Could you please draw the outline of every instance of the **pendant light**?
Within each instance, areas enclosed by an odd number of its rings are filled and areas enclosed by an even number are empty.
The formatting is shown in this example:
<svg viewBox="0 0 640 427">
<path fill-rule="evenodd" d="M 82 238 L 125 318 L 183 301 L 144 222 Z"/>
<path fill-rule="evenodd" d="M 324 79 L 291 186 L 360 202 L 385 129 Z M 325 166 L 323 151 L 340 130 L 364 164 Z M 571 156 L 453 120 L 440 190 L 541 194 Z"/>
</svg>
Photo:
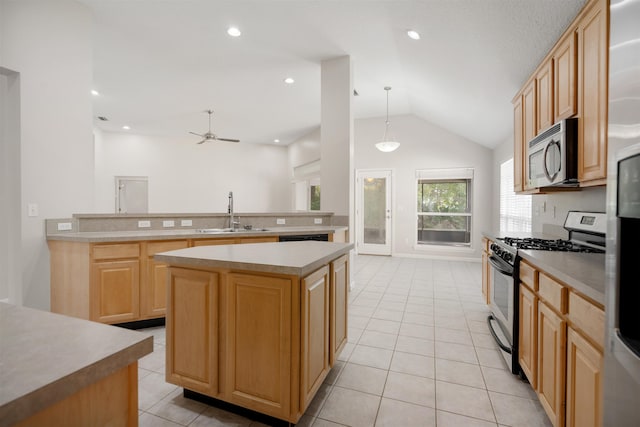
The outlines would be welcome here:
<svg viewBox="0 0 640 427">
<path fill-rule="evenodd" d="M 389 134 L 389 124 L 390 126 L 389 117 L 389 92 L 392 88 L 387 86 L 383 88 L 387 92 L 386 114 L 385 129 L 384 136 L 381 142 L 376 143 L 375 145 L 377 149 L 383 152 L 391 152 L 395 150 L 399 147 L 400 143 L 394 140 Z"/>
</svg>

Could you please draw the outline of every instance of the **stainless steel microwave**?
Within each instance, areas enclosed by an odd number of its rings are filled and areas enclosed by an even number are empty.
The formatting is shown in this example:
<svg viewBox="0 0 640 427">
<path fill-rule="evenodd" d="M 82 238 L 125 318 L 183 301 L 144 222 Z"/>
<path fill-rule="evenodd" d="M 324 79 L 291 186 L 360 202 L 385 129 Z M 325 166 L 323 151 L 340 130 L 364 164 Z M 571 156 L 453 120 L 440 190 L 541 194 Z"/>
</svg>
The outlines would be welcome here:
<svg viewBox="0 0 640 427">
<path fill-rule="evenodd" d="M 536 188 L 550 186 L 577 186 L 577 143 L 578 133 L 577 118 L 563 119 L 542 132 L 530 141 L 525 148 L 526 154 L 527 188 Z"/>
</svg>

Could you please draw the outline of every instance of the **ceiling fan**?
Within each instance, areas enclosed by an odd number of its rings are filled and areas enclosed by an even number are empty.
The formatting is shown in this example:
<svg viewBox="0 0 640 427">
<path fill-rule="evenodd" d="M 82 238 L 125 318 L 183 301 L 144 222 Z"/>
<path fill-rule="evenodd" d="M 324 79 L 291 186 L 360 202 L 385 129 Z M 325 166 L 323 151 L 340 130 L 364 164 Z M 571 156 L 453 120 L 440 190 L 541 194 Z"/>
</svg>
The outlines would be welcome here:
<svg viewBox="0 0 640 427">
<path fill-rule="evenodd" d="M 211 132 L 211 115 L 213 114 L 213 110 L 204 110 L 209 116 L 209 127 L 207 132 L 203 134 L 192 132 L 188 133 L 199 136 L 199 137 L 204 138 L 196 144 L 201 144 L 208 141 L 221 141 L 232 142 L 236 143 L 241 142 L 237 139 L 220 138 L 215 134 Z"/>
</svg>

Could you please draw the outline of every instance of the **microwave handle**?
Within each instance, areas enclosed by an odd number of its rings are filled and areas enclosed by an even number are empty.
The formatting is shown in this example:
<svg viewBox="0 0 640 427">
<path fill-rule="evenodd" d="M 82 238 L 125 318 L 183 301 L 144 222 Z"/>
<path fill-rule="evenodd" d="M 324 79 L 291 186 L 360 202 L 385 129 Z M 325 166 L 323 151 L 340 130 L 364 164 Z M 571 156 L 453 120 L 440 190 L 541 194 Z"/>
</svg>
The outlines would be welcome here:
<svg viewBox="0 0 640 427">
<path fill-rule="evenodd" d="M 560 171 L 556 172 L 555 172 L 553 176 L 550 175 L 547 165 L 547 157 L 548 151 L 551 146 L 556 145 L 560 148 L 560 143 L 556 140 L 551 140 L 545 147 L 543 155 L 543 169 L 545 174 L 547 178 L 552 183 Z"/>
</svg>

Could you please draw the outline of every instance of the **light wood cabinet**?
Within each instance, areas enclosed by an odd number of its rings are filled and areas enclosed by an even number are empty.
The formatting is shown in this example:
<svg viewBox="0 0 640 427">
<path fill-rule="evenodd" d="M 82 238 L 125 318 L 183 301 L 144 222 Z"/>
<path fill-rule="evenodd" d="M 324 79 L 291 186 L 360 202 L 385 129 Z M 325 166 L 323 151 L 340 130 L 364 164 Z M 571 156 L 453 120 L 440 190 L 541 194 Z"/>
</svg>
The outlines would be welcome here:
<svg viewBox="0 0 640 427">
<path fill-rule="evenodd" d="M 518 356 L 520 365 L 522 370 L 527 377 L 532 387 L 536 390 L 537 382 L 537 305 L 538 303 L 537 298 L 531 290 L 522 284 L 520 284 L 520 293 L 519 300 L 520 304 L 519 339 Z"/>
<path fill-rule="evenodd" d="M 166 380 L 173 383 L 178 382 L 191 390 L 210 395 L 217 395 L 219 390 L 218 380 L 219 376 L 218 358 L 219 338 L 218 332 L 219 318 L 219 277 L 217 273 L 178 268 L 171 268 L 169 285 L 170 309 L 166 314 L 166 340 L 173 344 L 166 347 Z"/>
<path fill-rule="evenodd" d="M 524 157 L 524 137 L 523 114 L 523 103 L 522 96 L 519 94 L 514 102 L 514 192 L 521 192 L 524 188 L 523 183 L 524 179 L 523 175 L 524 167 L 523 169 Z"/>
<path fill-rule="evenodd" d="M 538 307 L 538 372 L 536 389 L 541 403 L 554 426 L 559 427 L 564 425 L 565 372 L 566 354 L 566 322 L 543 302 L 539 302 Z"/>
<path fill-rule="evenodd" d="M 524 85 L 512 102 L 514 107 L 514 191 L 531 193 L 555 191 L 547 186 L 543 190 L 530 188 L 528 184 L 527 145 L 531 139 L 543 130 L 565 118 L 577 117 L 578 121 L 578 180 L 581 186 L 606 185 L 607 149 L 608 67 L 609 2 L 605 0 L 590 0 Z M 517 183 L 522 175 L 522 187 Z"/>
<path fill-rule="evenodd" d="M 161 316 L 165 315 L 166 306 L 167 284 L 167 265 L 154 260 L 153 256 L 158 253 L 174 250 L 183 249 L 188 247 L 188 241 L 183 240 L 171 241 L 147 242 L 146 246 L 146 280 L 141 281 L 141 297 L 140 301 L 141 317 L 145 318 Z"/>
<path fill-rule="evenodd" d="M 553 52 L 554 98 L 554 123 L 562 119 L 569 118 L 575 115 L 577 111 L 576 104 L 577 83 L 576 70 L 576 40 L 577 36 L 575 31 L 571 30 L 559 43 Z"/>
<path fill-rule="evenodd" d="M 331 263 L 330 304 L 330 365 L 333 366 L 339 355 L 347 342 L 348 334 L 348 327 L 347 310 L 349 286 L 349 255 L 344 255 Z"/>
<path fill-rule="evenodd" d="M 140 271 L 140 263 L 139 259 L 140 249 L 138 244 L 106 244 L 102 245 L 93 245 L 92 252 L 90 291 L 90 320 L 108 323 L 117 323 L 135 320 L 139 317 Z"/>
<path fill-rule="evenodd" d="M 534 266 L 522 261 L 520 265 L 519 328 L 519 360 L 522 370 L 529 379 L 553 425 L 577 427 L 588 426 L 602 426 L 602 384 L 604 329 L 604 312 L 602 308 L 577 293 L 571 288 Z"/>
<path fill-rule="evenodd" d="M 567 346 L 567 373 L 566 406 L 566 427 L 598 427 L 602 425 L 602 384 L 603 354 L 571 327 L 568 329 Z"/>
<path fill-rule="evenodd" d="M 258 412 L 295 423 L 299 420 L 317 392 L 347 341 L 347 317 L 349 255 L 345 254 L 304 277 L 262 272 L 247 272 L 218 268 L 199 267 L 195 269 L 169 266 L 170 280 L 167 319 L 167 381 L 193 391 Z"/>
<path fill-rule="evenodd" d="M 553 60 L 549 60 L 543 64 L 536 75 L 536 111 L 537 115 L 536 126 L 536 135 L 553 125 L 554 115 L 553 107 L 554 103 L 553 76 Z"/>
<path fill-rule="evenodd" d="M 330 368 L 330 347 L 329 343 L 330 333 L 330 293 L 329 266 L 325 266 L 308 276 L 302 279 L 301 288 L 302 341 L 301 374 L 301 394 L 302 408 L 307 406 L 321 385 Z"/>
<path fill-rule="evenodd" d="M 579 20 L 577 27 L 578 47 L 578 111 L 579 115 L 578 166 L 578 178 L 582 185 L 601 185 L 606 178 L 607 146 L 608 71 L 608 1 L 604 0 L 592 1 Z"/>
</svg>

